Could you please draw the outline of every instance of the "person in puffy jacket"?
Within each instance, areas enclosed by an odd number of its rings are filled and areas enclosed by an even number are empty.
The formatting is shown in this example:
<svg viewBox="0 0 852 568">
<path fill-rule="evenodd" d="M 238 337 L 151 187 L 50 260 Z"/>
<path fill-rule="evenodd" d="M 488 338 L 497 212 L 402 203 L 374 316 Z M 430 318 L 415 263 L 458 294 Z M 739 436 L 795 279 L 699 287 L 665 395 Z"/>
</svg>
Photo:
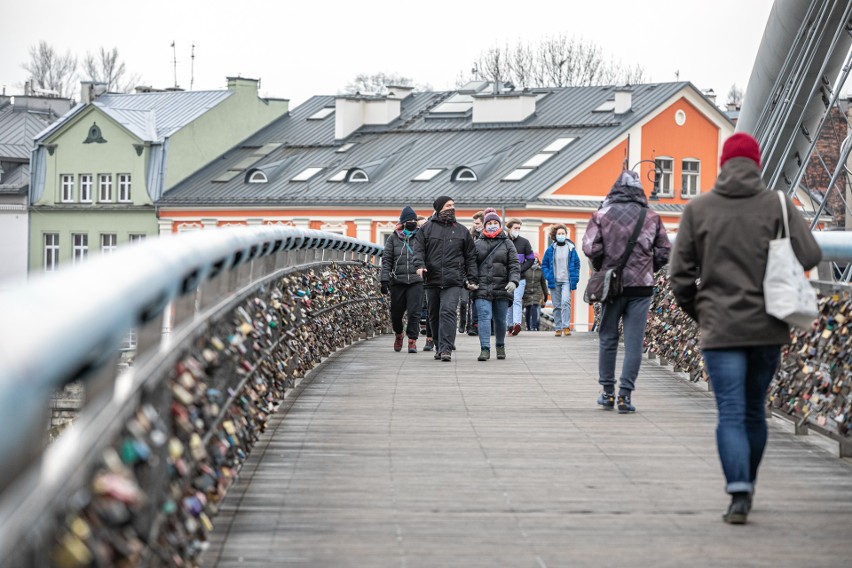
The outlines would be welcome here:
<svg viewBox="0 0 852 568">
<path fill-rule="evenodd" d="M 512 336 L 516 336 L 522 330 L 521 322 L 523 318 L 523 298 L 526 282 L 525 275 L 527 270 L 532 266 L 534 259 L 534 255 L 530 241 L 524 237 L 520 235 L 522 224 L 520 220 L 516 218 L 510 218 L 505 223 L 507 232 L 513 244 L 518 252 L 521 274 L 521 280 L 519 285 L 514 294 L 513 302 L 507 317 L 507 326 L 509 326 L 509 332 Z"/>
<path fill-rule="evenodd" d="M 523 301 L 527 331 L 539 331 L 540 310 L 546 303 L 548 295 L 548 288 L 538 258 L 534 256 L 534 263 L 527 271 L 524 277 L 526 281 L 525 291 L 523 297 Z"/>
<path fill-rule="evenodd" d="M 440 196 L 433 203 L 435 213 L 419 230 L 414 240 L 414 260 L 417 272 L 424 279 L 432 334 L 437 346 L 434 359 L 450 362 L 455 344 L 457 322 L 456 315 L 462 288 L 475 289 L 477 281 L 474 242 L 468 230 L 455 220 L 455 201 L 450 196 Z"/>
<path fill-rule="evenodd" d="M 481 349 L 478 361 L 490 360 L 490 346 L 491 326 L 493 318 L 497 359 L 506 359 L 505 342 L 507 327 L 506 313 L 514 298 L 514 293 L 520 280 L 520 265 L 515 247 L 512 242 L 503 231 L 499 216 L 493 208 L 485 209 L 483 232 L 481 236 L 475 243 L 477 271 L 479 276 L 478 288 L 471 293 L 477 308 L 478 320 L 478 332 Z"/>
<path fill-rule="evenodd" d="M 542 263 L 542 271 L 552 298 L 555 336 L 571 336 L 571 331 L 570 325 L 572 312 L 572 291 L 576 290 L 580 275 L 580 260 L 574 243 L 568 237 L 567 228 L 560 223 L 551 227 L 550 236 L 552 243 L 546 250 Z"/>
<path fill-rule="evenodd" d="M 416 343 L 419 333 L 419 317 L 424 295 L 423 280 L 416 272 L 412 242 L 418 230 L 416 212 L 409 206 L 405 206 L 400 215 L 400 222 L 386 240 L 382 256 L 382 266 L 380 278 L 382 294 L 390 294 L 390 310 L 392 327 L 395 335 L 394 350 L 398 352 L 402 349 L 405 334 L 408 338 L 408 353 L 417 353 Z M 403 329 L 403 316 L 408 313 L 406 330 Z"/>
<path fill-rule="evenodd" d="M 724 142 L 720 163 L 720 174 L 710 192 L 691 200 L 683 212 L 670 266 L 671 288 L 677 302 L 688 315 L 697 321 L 701 333 L 700 346 L 718 408 L 717 446 L 731 502 L 722 520 L 732 524 L 744 524 L 750 511 L 757 474 L 767 440 L 765 405 L 767 390 L 779 364 L 781 345 L 790 342 L 789 325 L 766 313 L 763 286 L 770 240 L 775 239 L 783 226 L 782 209 L 777 192 L 768 191 L 761 178 L 760 149 L 756 140 L 746 133 L 736 133 Z M 785 196 L 791 244 L 796 257 L 806 270 L 815 267 L 821 259 L 821 252 L 805 220 L 789 198 Z"/>
<path fill-rule="evenodd" d="M 607 411 L 615 407 L 615 370 L 619 339 L 619 321 L 623 322 L 625 352 L 619 384 L 618 409 L 619 413 L 630 413 L 636 410 L 631 400 L 642 359 L 644 334 L 654 286 L 654 273 L 668 262 L 671 245 L 660 217 L 648 207 L 647 199 L 637 173 L 630 170 L 623 170 L 600 207 L 592 216 L 583 239 L 583 250 L 594 267 L 604 271 L 618 266 L 643 209 L 647 211 L 634 247 L 622 273 L 623 294 L 603 306 L 599 331 L 599 382 L 603 390 L 597 402 Z"/>
</svg>

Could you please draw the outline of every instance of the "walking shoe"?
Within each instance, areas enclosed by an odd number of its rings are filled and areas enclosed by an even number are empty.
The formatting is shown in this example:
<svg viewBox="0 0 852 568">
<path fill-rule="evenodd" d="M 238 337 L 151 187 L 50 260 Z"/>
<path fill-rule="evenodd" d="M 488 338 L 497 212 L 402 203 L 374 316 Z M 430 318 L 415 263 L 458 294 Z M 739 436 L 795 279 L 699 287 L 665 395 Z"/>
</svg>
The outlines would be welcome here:
<svg viewBox="0 0 852 568">
<path fill-rule="evenodd" d="M 401 351 L 403 343 L 404 334 L 401 332 L 396 334 L 395 335 L 395 339 L 393 347 L 396 352 L 397 352 Z"/>
<path fill-rule="evenodd" d="M 441 355 L 441 361 L 446 362 L 451 362 L 451 353 L 447 352 L 446 352 L 442 354 Z"/>
<path fill-rule="evenodd" d="M 558 337 L 562 336 L 563 331 L 561 329 L 557 329 L 556 331 L 555 329 L 555 336 Z"/>
<path fill-rule="evenodd" d="M 631 404 L 631 400 L 629 396 L 618 396 L 618 412 L 622 414 L 631 413 L 636 411 L 635 406 Z"/>
<path fill-rule="evenodd" d="M 506 358 L 506 354 L 505 345 L 501 345 L 503 346 L 498 346 L 496 347 L 497 355 L 497 359 L 504 359 Z"/>
<path fill-rule="evenodd" d="M 486 361 L 490 359 L 490 348 L 485 348 L 484 346 L 481 350 L 477 360 L 480 361 Z"/>
<path fill-rule="evenodd" d="M 427 336 L 426 342 L 423 348 L 424 351 L 432 351 L 434 346 L 433 339 L 428 337 Z"/>
<path fill-rule="evenodd" d="M 477 336 L 478 334 L 478 323 L 475 323 L 468 329 L 467 334 L 470 336 Z"/>
<path fill-rule="evenodd" d="M 567 337 L 571 335 L 571 330 L 570 328 L 566 328 L 562 330 L 562 335 Z"/>
<path fill-rule="evenodd" d="M 510 332 L 512 336 L 516 336 L 520 333 L 521 329 L 521 324 L 519 323 L 515 323 L 511 328 Z"/>
<path fill-rule="evenodd" d="M 436 351 L 433 356 L 434 359 L 437 360 L 441 360 L 441 353 L 440 353 Z"/>
<path fill-rule="evenodd" d="M 408 353 L 417 353 L 417 349 L 416 340 L 414 339 L 409 339 L 408 342 Z"/>
<path fill-rule="evenodd" d="M 597 400 L 597 404 L 601 406 L 606 410 L 612 410 L 615 405 L 615 398 L 613 393 L 602 392 Z"/>
<path fill-rule="evenodd" d="M 724 522 L 731 524 L 745 524 L 749 513 L 751 497 L 747 492 L 738 492 L 731 495 L 732 499 L 727 511 L 723 515 Z"/>
</svg>

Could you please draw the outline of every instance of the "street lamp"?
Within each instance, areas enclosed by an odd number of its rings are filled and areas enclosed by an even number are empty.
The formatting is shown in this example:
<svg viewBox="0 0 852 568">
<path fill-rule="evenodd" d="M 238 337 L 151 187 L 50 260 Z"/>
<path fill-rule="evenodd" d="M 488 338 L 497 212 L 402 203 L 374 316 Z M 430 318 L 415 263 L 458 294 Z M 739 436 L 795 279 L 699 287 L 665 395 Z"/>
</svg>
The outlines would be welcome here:
<svg viewBox="0 0 852 568">
<path fill-rule="evenodd" d="M 648 199 L 654 201 L 658 200 L 659 181 L 662 175 L 662 170 L 657 165 L 655 160 L 639 160 L 631 169 L 635 170 L 640 164 L 645 163 L 653 164 L 653 169 L 649 170 L 647 174 L 647 179 L 652 182 L 653 186 L 652 192 Z"/>
</svg>

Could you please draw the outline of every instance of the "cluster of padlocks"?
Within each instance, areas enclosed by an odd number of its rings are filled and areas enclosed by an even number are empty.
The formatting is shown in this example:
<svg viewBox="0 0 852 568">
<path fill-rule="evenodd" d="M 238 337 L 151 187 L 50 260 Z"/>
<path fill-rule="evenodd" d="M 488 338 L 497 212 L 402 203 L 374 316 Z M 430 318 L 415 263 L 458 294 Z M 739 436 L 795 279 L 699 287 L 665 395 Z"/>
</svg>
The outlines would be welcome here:
<svg viewBox="0 0 852 568">
<path fill-rule="evenodd" d="M 671 365 L 677 370 L 686 372 L 692 381 L 700 381 L 703 377 L 703 361 L 698 344 L 699 332 L 697 324 L 682 311 L 677 305 L 668 283 L 668 275 L 664 269 L 656 273 L 655 292 L 652 301 L 644 344 L 645 352 L 652 358 L 658 358 L 662 363 Z"/>
<path fill-rule="evenodd" d="M 294 272 L 255 292 L 227 315 L 209 324 L 172 368 L 168 378 L 142 402 L 127 421 L 120 437 L 105 451 L 88 484 L 70 500 L 52 545 L 51 562 L 59 567 L 155 565 L 194 566 L 206 545 L 217 507 L 236 478 L 243 463 L 288 388 L 326 356 L 345 345 L 388 327 L 387 312 L 377 292 L 376 268 L 370 264 L 340 263 Z"/>
<path fill-rule="evenodd" d="M 796 419 L 798 423 L 814 425 L 839 436 L 848 436 L 852 427 L 852 298 L 847 290 L 819 296 L 820 316 L 812 330 L 792 330 L 791 343 L 783 349 L 781 366 L 770 387 L 769 400 L 772 408 Z M 666 271 L 660 271 L 656 277 L 656 289 L 651 308 L 645 341 L 645 349 L 648 354 L 687 373 L 694 382 L 704 377 L 703 362 L 698 344 L 698 327 L 676 304 L 669 287 Z"/>
<path fill-rule="evenodd" d="M 814 329 L 795 333 L 790 344 L 783 351 L 782 364 L 770 390 L 770 399 L 772 407 L 795 417 L 800 424 L 810 424 L 843 436 L 848 436 L 852 427 L 852 297 L 847 293 L 823 295 L 819 298 L 820 312 L 818 324 Z"/>
</svg>

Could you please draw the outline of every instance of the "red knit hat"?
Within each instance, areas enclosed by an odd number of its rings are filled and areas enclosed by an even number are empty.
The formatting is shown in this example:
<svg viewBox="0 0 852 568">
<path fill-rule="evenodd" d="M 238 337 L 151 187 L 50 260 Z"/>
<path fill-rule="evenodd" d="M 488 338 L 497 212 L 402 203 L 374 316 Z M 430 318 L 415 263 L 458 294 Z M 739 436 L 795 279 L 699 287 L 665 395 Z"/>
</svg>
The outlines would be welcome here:
<svg viewBox="0 0 852 568">
<path fill-rule="evenodd" d="M 720 162 L 720 167 L 724 165 L 729 159 L 740 157 L 748 158 L 755 162 L 759 168 L 761 165 L 761 156 L 759 146 L 757 142 L 751 135 L 741 132 L 734 134 L 726 140 L 723 146 Z"/>
</svg>

